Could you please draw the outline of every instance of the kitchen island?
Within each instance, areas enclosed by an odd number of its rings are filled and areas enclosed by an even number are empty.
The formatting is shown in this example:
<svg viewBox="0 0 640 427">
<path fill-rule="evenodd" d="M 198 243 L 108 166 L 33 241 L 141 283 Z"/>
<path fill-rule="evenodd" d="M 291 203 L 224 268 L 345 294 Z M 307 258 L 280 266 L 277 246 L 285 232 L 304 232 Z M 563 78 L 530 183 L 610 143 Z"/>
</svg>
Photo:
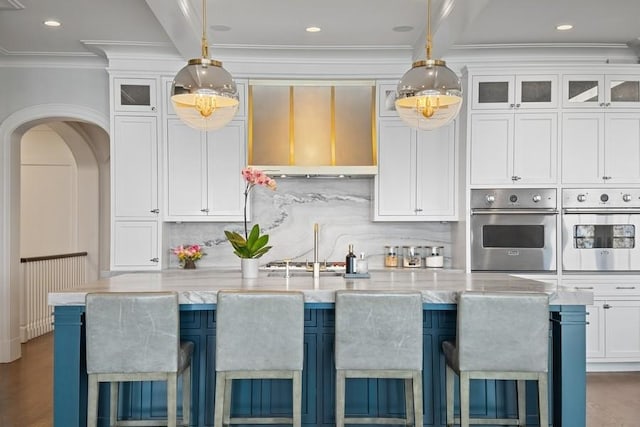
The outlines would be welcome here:
<svg viewBox="0 0 640 427">
<path fill-rule="evenodd" d="M 466 273 L 443 270 L 394 270 L 372 271 L 370 279 L 348 279 L 335 275 L 323 275 L 315 280 L 310 274 L 285 278 L 283 272 L 272 274 L 263 271 L 257 279 L 241 279 L 239 271 L 201 270 L 172 270 L 159 273 L 127 274 L 97 281 L 76 290 L 49 294 L 49 301 L 55 312 L 54 353 L 54 427 L 84 426 L 86 422 L 86 380 L 83 315 L 85 294 L 89 292 L 131 292 L 174 291 L 179 294 L 181 317 L 181 337 L 194 343 L 192 394 L 192 426 L 213 426 L 213 402 L 215 378 L 215 309 L 217 290 L 224 289 L 260 290 L 297 290 L 305 294 L 305 357 L 303 375 L 303 424 L 310 426 L 332 426 L 334 422 L 333 308 L 335 291 L 340 289 L 383 290 L 420 290 L 423 296 L 424 365 L 423 370 L 425 426 L 445 426 L 444 359 L 440 350 L 442 340 L 455 338 L 457 293 L 467 290 L 542 292 L 550 296 L 550 416 L 553 426 L 582 426 L 586 425 L 585 306 L 592 303 L 591 293 L 502 274 Z M 391 415 L 404 411 L 401 382 L 392 380 L 353 380 L 347 387 L 347 406 L 358 415 Z M 290 404 L 287 381 L 245 381 L 235 388 L 233 411 L 244 416 L 287 413 Z M 515 384 L 496 381 L 478 381 L 472 384 L 472 415 L 491 418 L 515 414 Z M 131 419 L 164 416 L 165 385 L 161 383 L 141 383 L 123 387 L 120 404 L 121 412 Z M 528 425 L 538 425 L 535 384 L 528 384 L 527 405 Z M 106 400 L 101 400 L 99 412 L 102 424 L 108 411 Z M 101 396 L 106 397 L 106 388 L 102 388 Z"/>
</svg>

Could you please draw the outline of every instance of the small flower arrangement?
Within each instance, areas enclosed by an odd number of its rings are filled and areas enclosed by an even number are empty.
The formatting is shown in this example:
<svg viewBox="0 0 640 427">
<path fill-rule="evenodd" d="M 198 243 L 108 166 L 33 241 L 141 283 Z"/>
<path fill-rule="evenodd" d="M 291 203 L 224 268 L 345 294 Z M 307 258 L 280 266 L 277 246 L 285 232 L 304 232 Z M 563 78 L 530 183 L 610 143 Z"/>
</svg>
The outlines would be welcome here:
<svg viewBox="0 0 640 427">
<path fill-rule="evenodd" d="M 247 221 L 247 203 L 249 194 L 256 185 L 265 187 L 271 190 L 276 190 L 277 186 L 276 181 L 260 170 L 249 167 L 242 169 L 241 173 L 246 182 L 244 193 L 244 236 L 236 232 L 225 231 L 226 236 L 233 248 L 236 255 L 241 258 L 258 258 L 267 253 L 271 246 L 267 246 L 269 239 L 268 234 L 260 235 L 260 228 L 258 224 L 254 225 L 249 233 Z"/>
<path fill-rule="evenodd" d="M 204 254 L 202 247 L 199 245 L 196 244 L 192 245 L 181 245 L 173 249 L 172 252 L 177 256 L 181 266 L 184 268 L 189 269 L 195 268 L 195 261 L 201 259 Z"/>
</svg>

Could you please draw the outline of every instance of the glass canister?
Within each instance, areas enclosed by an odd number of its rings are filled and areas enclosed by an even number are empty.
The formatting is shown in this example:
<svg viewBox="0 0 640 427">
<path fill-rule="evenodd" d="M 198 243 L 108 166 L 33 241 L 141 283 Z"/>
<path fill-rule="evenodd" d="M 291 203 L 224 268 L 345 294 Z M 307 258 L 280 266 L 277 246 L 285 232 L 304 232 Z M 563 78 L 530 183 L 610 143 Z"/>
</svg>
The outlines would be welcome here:
<svg viewBox="0 0 640 427">
<path fill-rule="evenodd" d="M 403 267 L 408 268 L 418 268 L 422 266 L 422 260 L 420 255 L 419 246 L 403 246 Z"/>
<path fill-rule="evenodd" d="M 442 268 L 444 263 L 443 250 L 443 246 L 426 246 L 423 253 L 425 265 L 428 268 Z"/>
<path fill-rule="evenodd" d="M 385 267 L 398 267 L 398 246 L 394 246 L 389 245 L 385 246 L 385 254 L 384 263 Z"/>
</svg>

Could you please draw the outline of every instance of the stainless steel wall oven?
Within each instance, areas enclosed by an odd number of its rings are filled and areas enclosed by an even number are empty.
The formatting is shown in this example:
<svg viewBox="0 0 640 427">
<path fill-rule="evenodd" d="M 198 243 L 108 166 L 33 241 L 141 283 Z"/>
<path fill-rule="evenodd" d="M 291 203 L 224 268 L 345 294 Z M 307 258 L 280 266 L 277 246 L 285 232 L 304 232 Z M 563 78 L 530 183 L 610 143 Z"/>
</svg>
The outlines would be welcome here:
<svg viewBox="0 0 640 427">
<path fill-rule="evenodd" d="M 518 189 L 471 189 L 471 220 L 471 271 L 508 271 L 551 272 L 557 270 L 557 211 L 556 189 Z"/>
<path fill-rule="evenodd" d="M 640 271 L 640 248 L 638 239 L 640 235 L 640 189 L 615 189 L 601 188 L 599 189 L 564 189 L 562 193 L 563 220 L 562 235 L 562 260 L 563 270 L 580 272 L 591 271 Z"/>
</svg>

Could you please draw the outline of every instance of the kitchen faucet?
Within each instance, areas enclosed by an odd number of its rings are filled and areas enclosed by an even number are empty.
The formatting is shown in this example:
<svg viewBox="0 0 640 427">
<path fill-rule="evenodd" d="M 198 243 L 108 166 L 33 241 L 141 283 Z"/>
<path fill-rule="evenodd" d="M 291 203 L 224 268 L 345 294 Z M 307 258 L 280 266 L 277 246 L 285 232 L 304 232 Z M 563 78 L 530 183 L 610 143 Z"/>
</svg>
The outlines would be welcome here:
<svg viewBox="0 0 640 427">
<path fill-rule="evenodd" d="M 313 252 L 314 250 L 313 267 L 313 276 L 314 278 L 319 277 L 320 273 L 320 264 L 318 258 L 318 247 L 319 241 L 318 237 L 319 227 L 318 223 L 314 223 L 314 245 Z"/>
</svg>

